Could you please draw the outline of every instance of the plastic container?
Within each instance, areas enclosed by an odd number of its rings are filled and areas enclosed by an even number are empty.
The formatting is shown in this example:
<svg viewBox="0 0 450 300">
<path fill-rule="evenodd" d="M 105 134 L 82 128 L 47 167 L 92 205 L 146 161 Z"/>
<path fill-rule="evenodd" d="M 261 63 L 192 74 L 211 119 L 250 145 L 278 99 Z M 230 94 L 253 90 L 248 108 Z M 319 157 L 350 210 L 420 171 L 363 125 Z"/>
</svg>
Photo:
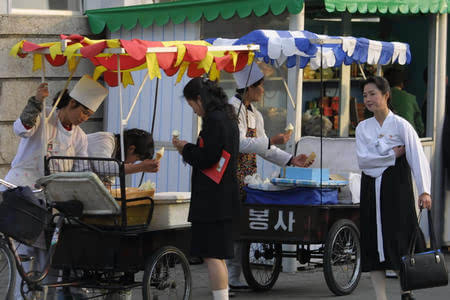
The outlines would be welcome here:
<svg viewBox="0 0 450 300">
<path fill-rule="evenodd" d="M 190 193 L 180 192 L 169 192 L 157 193 L 153 190 L 140 190 L 137 188 L 126 188 L 127 201 L 128 200 L 144 197 L 149 197 L 153 199 L 154 203 L 154 208 L 151 221 L 148 227 L 149 230 L 157 230 L 188 226 L 191 224 L 187 220 L 190 201 Z M 150 200 L 142 200 L 127 202 L 127 226 L 145 225 L 150 211 Z M 84 216 L 82 220 L 90 224 L 105 225 L 119 225 L 121 221 L 121 215 L 116 216 Z M 116 189 L 110 192 L 115 197 L 120 194 Z"/>
</svg>

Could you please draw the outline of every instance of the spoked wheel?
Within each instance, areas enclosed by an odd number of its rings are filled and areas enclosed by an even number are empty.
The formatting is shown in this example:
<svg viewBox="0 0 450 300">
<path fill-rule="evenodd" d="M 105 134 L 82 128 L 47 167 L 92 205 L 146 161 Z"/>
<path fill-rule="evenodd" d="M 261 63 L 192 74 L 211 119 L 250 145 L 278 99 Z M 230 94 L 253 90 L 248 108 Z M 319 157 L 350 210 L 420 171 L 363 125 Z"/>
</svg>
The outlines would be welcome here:
<svg viewBox="0 0 450 300">
<path fill-rule="evenodd" d="M 347 295 L 353 292 L 359 282 L 361 274 L 361 252 L 360 247 L 359 230 L 351 220 L 343 219 L 334 223 L 330 230 L 326 241 L 323 260 L 324 276 L 330 290 L 337 295 Z"/>
<path fill-rule="evenodd" d="M 184 254 L 178 249 L 174 247 L 168 246 L 160 249 L 150 258 L 146 264 L 143 281 L 143 300 L 174 300 L 178 299 L 182 300 L 186 300 L 190 299 L 191 293 L 191 284 L 192 284 L 189 264 Z"/>
<path fill-rule="evenodd" d="M 262 291 L 271 289 L 277 280 L 281 270 L 282 252 L 281 244 L 263 243 L 244 243 L 242 250 L 242 263 L 243 273 L 248 284 L 253 290 Z"/>
<path fill-rule="evenodd" d="M 22 296 L 24 300 L 28 300 L 39 299 L 43 297 L 43 291 L 42 287 L 39 287 L 39 283 L 35 282 L 35 283 L 28 282 L 22 279 L 21 282 L 20 291 Z M 30 271 L 26 273 L 27 278 L 34 280 L 40 277 L 41 273 L 37 271 Z"/>
<path fill-rule="evenodd" d="M 10 300 L 14 299 L 14 294 L 16 275 L 16 270 L 15 261 L 13 255 L 8 247 L 3 240 L 0 240 L 0 299 L 5 299 Z"/>
</svg>

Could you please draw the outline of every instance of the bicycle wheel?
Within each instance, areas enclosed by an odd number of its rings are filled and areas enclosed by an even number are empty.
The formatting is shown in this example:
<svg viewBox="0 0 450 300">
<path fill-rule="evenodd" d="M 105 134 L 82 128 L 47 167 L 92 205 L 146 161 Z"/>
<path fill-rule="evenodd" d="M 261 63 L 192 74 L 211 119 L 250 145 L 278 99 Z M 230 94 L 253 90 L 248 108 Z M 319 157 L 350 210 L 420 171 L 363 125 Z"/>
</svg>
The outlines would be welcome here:
<svg viewBox="0 0 450 300">
<path fill-rule="evenodd" d="M 335 222 L 330 229 L 325 245 L 323 261 L 324 275 L 327 284 L 330 290 L 338 296 L 350 294 L 357 286 L 359 282 L 361 274 L 361 254 L 359 238 L 359 231 L 355 224 L 350 220 L 342 219 Z"/>
<path fill-rule="evenodd" d="M 0 240 L 0 299 L 5 299 L 10 300 L 14 299 L 14 292 L 16 276 L 16 267 L 14 257 L 11 251 L 7 245 L 4 240 Z"/>
<path fill-rule="evenodd" d="M 191 285 L 192 283 L 188 260 L 180 250 L 171 246 L 167 246 L 160 249 L 153 254 L 146 264 L 143 281 L 143 287 L 142 291 L 144 300 L 189 300 L 191 297 Z"/>
<path fill-rule="evenodd" d="M 281 270 L 282 254 L 281 244 L 261 243 L 244 243 L 242 250 L 242 267 L 244 276 L 249 286 L 254 290 L 259 291 L 263 291 L 271 289 L 277 280 Z"/>
</svg>

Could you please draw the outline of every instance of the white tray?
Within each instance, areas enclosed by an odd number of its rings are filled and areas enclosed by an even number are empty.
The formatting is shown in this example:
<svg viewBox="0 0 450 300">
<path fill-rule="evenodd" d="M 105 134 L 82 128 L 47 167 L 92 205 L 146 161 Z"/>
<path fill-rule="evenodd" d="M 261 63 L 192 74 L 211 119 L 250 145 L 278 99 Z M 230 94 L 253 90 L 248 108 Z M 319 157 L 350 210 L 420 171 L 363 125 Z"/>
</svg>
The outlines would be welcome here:
<svg viewBox="0 0 450 300">
<path fill-rule="evenodd" d="M 344 180 L 340 181 L 336 180 L 322 181 L 323 182 L 318 181 L 308 180 L 299 179 L 277 178 L 273 178 L 271 181 L 273 184 L 282 186 L 299 187 L 320 187 L 320 186 L 328 188 L 335 188 L 348 185 L 348 181 Z"/>
</svg>

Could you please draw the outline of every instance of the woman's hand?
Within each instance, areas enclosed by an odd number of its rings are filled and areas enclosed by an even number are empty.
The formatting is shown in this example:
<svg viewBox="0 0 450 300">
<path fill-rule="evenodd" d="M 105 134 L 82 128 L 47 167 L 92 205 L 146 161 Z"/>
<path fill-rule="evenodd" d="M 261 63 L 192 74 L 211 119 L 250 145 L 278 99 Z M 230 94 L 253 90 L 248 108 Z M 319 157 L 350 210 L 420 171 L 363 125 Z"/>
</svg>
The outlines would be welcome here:
<svg viewBox="0 0 450 300">
<path fill-rule="evenodd" d="M 48 85 L 48 83 L 41 83 L 38 87 L 36 92 L 35 99 L 39 101 L 43 102 L 45 98 L 49 96 Z"/>
<path fill-rule="evenodd" d="M 309 161 L 311 162 L 306 162 L 307 158 L 308 157 L 304 154 L 301 154 L 294 157 L 292 157 L 291 161 L 291 165 L 299 167 L 304 167 L 306 168 L 310 166 L 314 161 L 315 160 Z"/>
<path fill-rule="evenodd" d="M 393 148 L 392 148 L 395 153 L 396 158 L 400 157 L 404 155 L 405 155 L 406 151 L 405 153 L 405 146 L 401 145 L 403 146 L 397 146 Z"/>
<path fill-rule="evenodd" d="M 274 145 L 286 144 L 289 140 L 291 138 L 292 132 L 293 131 L 286 131 L 288 132 L 281 133 L 274 136 L 270 138 L 270 143 Z"/>
<path fill-rule="evenodd" d="M 148 172 L 155 173 L 159 171 L 160 163 L 160 161 L 155 159 L 145 159 L 140 163 L 143 172 Z"/>
<path fill-rule="evenodd" d="M 180 140 L 177 138 L 173 138 L 172 141 L 173 144 L 177 149 L 180 154 L 182 154 L 183 149 L 184 147 L 187 143 L 187 141 L 181 140 Z"/>
<path fill-rule="evenodd" d="M 432 201 L 431 197 L 428 193 L 424 193 L 420 195 L 418 201 L 419 208 L 422 208 L 431 209 Z"/>
</svg>

